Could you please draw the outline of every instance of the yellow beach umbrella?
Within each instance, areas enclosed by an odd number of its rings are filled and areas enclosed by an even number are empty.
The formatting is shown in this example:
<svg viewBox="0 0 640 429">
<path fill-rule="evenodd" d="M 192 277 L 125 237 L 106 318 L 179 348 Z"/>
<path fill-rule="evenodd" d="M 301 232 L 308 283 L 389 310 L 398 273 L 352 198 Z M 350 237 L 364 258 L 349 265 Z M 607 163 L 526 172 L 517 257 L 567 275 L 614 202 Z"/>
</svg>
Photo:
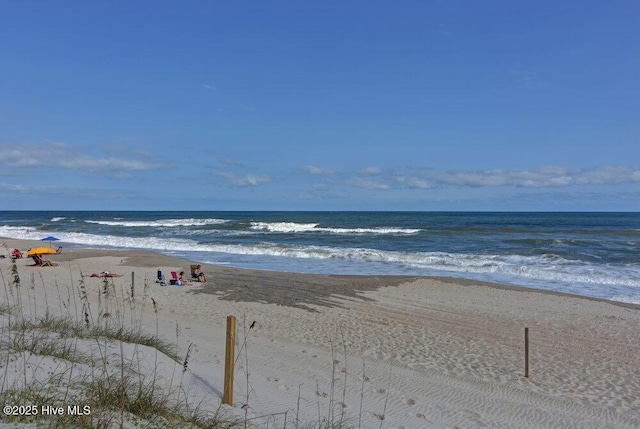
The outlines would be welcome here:
<svg viewBox="0 0 640 429">
<path fill-rule="evenodd" d="M 49 247 L 37 247 L 39 248 L 34 248 L 27 251 L 27 256 L 41 255 L 46 254 L 57 254 L 56 250 Z"/>
</svg>

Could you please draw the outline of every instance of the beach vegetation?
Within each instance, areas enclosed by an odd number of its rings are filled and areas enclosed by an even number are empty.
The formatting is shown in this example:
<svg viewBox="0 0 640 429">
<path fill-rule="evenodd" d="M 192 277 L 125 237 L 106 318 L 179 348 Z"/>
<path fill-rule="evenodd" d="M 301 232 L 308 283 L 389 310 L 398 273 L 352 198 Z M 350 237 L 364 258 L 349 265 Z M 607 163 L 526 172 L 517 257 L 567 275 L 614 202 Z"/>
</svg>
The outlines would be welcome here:
<svg viewBox="0 0 640 429">
<path fill-rule="evenodd" d="M 33 275 L 25 288 L 14 262 L 8 282 L 2 277 L 6 300 L 0 304 L 0 401 L 4 404 L 32 404 L 34 409 L 0 416 L 0 422 L 21 426 L 108 428 L 114 427 L 195 428 L 226 428 L 239 427 L 239 418 L 228 415 L 222 407 L 212 410 L 200 404 L 190 404 L 179 379 L 175 384 L 173 378 L 181 378 L 188 369 L 193 344 L 188 345 L 186 355 L 181 356 L 176 345 L 160 336 L 157 327 L 155 333 L 146 332 L 141 324 L 145 305 L 129 296 L 125 300 L 113 283 L 105 283 L 100 289 L 97 308 L 82 280 L 76 287 L 58 288 L 58 307 L 48 301 L 56 296 L 45 296 L 45 302 L 36 301 L 38 283 Z M 138 353 L 155 353 L 154 368 L 141 367 Z M 157 365 L 159 361 L 179 369 L 168 375 L 158 373 Z M 158 307 L 152 302 L 155 313 Z M 70 403 L 76 408 L 68 409 Z"/>
<path fill-rule="evenodd" d="M 244 372 L 244 396 L 240 396 L 244 416 L 232 415 L 225 406 L 195 401 L 185 389 L 184 380 L 196 349 L 193 342 L 184 345 L 183 352 L 179 346 L 181 329 L 176 321 L 175 340 L 170 341 L 160 336 L 157 302 L 149 296 L 146 281 L 141 294 L 136 297 L 133 290 L 106 278 L 97 290 L 89 290 L 82 277 L 74 284 L 62 285 L 55 283 L 55 293 L 34 275 L 21 277 L 18 269 L 13 262 L 8 283 L 2 275 L 5 294 L 0 309 L 0 401 L 4 404 L 32 404 L 38 407 L 37 413 L 0 416 L 0 422 L 16 426 L 104 428 L 230 428 L 335 429 L 362 428 L 361 421 L 353 424 L 346 419 L 343 404 L 345 399 L 347 378 L 347 351 L 343 337 L 341 343 L 331 340 L 331 383 L 322 393 L 322 399 L 328 398 L 327 409 L 322 411 L 318 396 L 318 417 L 316 422 L 302 422 L 299 418 L 301 401 L 299 396 L 295 417 L 291 419 L 291 410 L 253 417 L 249 412 L 254 393 L 250 378 L 250 333 L 256 324 L 245 316 L 236 361 L 239 370 Z M 142 321 L 150 308 L 155 316 L 155 332 L 147 332 Z M 65 411 L 51 414 L 44 406 Z"/>
<path fill-rule="evenodd" d="M 11 313 L 11 307 L 5 303 L 1 303 L 3 304 L 0 304 L 0 316 L 10 315 Z"/>
</svg>

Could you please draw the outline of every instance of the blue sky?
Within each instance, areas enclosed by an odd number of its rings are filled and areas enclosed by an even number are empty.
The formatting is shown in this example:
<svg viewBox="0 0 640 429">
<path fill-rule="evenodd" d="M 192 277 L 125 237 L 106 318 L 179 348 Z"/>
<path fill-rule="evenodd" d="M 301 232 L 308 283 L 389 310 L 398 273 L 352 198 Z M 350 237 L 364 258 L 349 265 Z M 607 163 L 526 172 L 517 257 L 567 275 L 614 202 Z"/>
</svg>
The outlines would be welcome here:
<svg viewBox="0 0 640 429">
<path fill-rule="evenodd" d="M 7 0 L 0 8 L 0 209 L 15 210 L 483 210 L 640 211 L 640 2 L 634 1 L 324 1 L 55 1 Z"/>
</svg>

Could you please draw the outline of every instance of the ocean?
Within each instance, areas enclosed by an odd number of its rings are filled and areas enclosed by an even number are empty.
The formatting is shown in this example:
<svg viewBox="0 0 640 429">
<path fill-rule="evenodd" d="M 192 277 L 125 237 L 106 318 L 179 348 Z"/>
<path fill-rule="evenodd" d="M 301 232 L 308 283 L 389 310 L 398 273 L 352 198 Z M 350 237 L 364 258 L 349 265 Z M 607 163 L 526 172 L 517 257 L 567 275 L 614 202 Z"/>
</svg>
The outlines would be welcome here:
<svg viewBox="0 0 640 429">
<path fill-rule="evenodd" d="M 221 212 L 57 211 L 0 211 L 0 237 L 37 240 L 49 236 L 56 236 L 64 247 L 147 249 L 199 262 L 267 270 L 333 274 L 401 275 L 449 276 L 525 286 L 617 301 L 640 304 L 640 213 L 502 213 L 480 212 Z"/>
</svg>

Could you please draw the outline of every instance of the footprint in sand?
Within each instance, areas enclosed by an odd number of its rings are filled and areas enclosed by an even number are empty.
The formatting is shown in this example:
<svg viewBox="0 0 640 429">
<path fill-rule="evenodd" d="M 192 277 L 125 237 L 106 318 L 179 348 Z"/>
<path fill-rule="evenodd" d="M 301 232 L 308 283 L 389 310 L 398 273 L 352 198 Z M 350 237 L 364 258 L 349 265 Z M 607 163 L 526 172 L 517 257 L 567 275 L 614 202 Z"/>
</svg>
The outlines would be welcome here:
<svg viewBox="0 0 640 429">
<path fill-rule="evenodd" d="M 426 416 L 424 414 L 420 413 L 412 413 L 408 414 L 412 417 L 413 417 L 421 419 L 426 419 Z"/>
<path fill-rule="evenodd" d="M 281 385 L 276 388 L 281 391 L 286 391 L 290 389 L 290 387 L 285 385 Z"/>
<path fill-rule="evenodd" d="M 276 377 L 268 377 L 267 380 L 271 382 L 276 382 L 280 381 L 280 379 Z"/>
<path fill-rule="evenodd" d="M 405 403 L 407 405 L 411 406 L 415 405 L 416 401 L 410 398 L 403 398 L 403 403 Z"/>
<path fill-rule="evenodd" d="M 386 392 L 387 391 L 383 388 L 377 388 L 379 389 L 375 389 L 375 393 L 380 394 L 385 394 Z"/>
</svg>

